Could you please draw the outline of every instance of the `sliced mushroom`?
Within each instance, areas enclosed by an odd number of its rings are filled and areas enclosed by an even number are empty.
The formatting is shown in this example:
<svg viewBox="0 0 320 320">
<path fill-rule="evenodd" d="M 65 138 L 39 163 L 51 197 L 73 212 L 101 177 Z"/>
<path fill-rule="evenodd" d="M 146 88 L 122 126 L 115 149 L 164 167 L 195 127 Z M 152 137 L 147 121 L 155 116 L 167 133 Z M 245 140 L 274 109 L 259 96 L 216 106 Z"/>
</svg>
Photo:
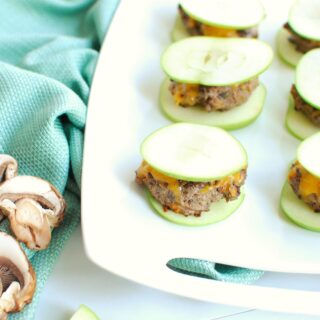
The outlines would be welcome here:
<svg viewBox="0 0 320 320">
<path fill-rule="evenodd" d="M 33 269 L 19 243 L 12 237 L 0 231 L 0 276 L 1 282 L 0 303 L 0 319 L 7 319 L 7 314 L 13 312 L 19 312 L 26 304 L 30 303 L 34 294 L 36 283 L 36 277 Z"/>
<path fill-rule="evenodd" d="M 18 176 L 4 182 L 0 186 L 0 210 L 2 214 L 8 217 L 10 223 L 10 227 L 13 233 L 19 241 L 24 242 L 29 249 L 41 250 L 47 248 L 51 240 L 51 228 L 57 227 L 63 219 L 65 207 L 65 202 L 61 194 L 48 182 L 39 178 L 30 176 Z"/>
<path fill-rule="evenodd" d="M 16 160 L 12 157 L 6 154 L 0 154 L 0 183 L 6 180 L 8 180 L 16 176 L 18 172 L 18 164 Z M 0 214 L 0 223 L 4 218 L 4 216 Z"/>
<path fill-rule="evenodd" d="M 16 175 L 17 177 L 18 169 L 18 165 L 16 160 L 12 157 L 8 155 L 4 154 L 0 154 L 0 182 L 14 178 Z"/>
</svg>

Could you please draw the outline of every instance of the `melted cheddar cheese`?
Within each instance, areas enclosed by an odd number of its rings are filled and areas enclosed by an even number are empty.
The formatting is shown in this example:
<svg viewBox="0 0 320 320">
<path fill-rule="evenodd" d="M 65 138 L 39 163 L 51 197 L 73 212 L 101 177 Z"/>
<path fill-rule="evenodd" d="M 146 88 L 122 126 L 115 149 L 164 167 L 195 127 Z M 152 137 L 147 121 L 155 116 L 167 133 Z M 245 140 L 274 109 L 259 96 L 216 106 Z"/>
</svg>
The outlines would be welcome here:
<svg viewBox="0 0 320 320">
<path fill-rule="evenodd" d="M 204 36 L 224 37 L 238 37 L 238 35 L 237 30 L 231 29 L 226 29 L 218 27 L 211 26 L 203 24 L 201 24 L 201 30 Z"/>
<path fill-rule="evenodd" d="M 193 84 L 176 83 L 174 88 L 173 95 L 174 101 L 176 105 L 188 106 L 192 106 L 196 104 L 199 93 L 199 85 Z"/>
<path fill-rule="evenodd" d="M 243 178 L 241 172 L 238 172 L 234 174 L 226 177 L 222 179 L 211 182 L 203 188 L 200 192 L 202 193 L 206 193 L 210 191 L 214 188 L 219 190 L 222 194 L 229 194 L 231 198 L 237 197 L 238 195 L 238 189 L 233 185 L 240 185 L 242 184 L 242 180 Z"/>
<path fill-rule="evenodd" d="M 290 181 L 295 179 L 298 173 L 300 176 L 299 191 L 299 195 L 303 198 L 307 198 L 312 194 L 316 194 L 319 198 L 320 196 L 320 179 L 316 177 L 310 173 L 297 161 L 294 165 L 290 170 L 288 176 L 288 178 Z"/>
</svg>

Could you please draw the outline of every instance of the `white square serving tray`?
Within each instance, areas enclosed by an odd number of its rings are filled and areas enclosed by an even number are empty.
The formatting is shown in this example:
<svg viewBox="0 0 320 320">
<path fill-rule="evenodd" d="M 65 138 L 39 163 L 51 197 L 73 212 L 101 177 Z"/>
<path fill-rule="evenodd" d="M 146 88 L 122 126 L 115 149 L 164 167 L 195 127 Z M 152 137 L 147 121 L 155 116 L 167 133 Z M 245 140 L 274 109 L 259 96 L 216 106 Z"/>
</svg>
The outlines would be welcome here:
<svg viewBox="0 0 320 320">
<path fill-rule="evenodd" d="M 248 127 L 232 132 L 242 143 L 248 152 L 249 162 L 245 201 L 238 211 L 226 220 L 211 226 L 190 228 L 173 224 L 156 215 L 146 201 L 143 189 L 135 184 L 135 171 L 142 160 L 139 151 L 141 140 L 155 130 L 170 123 L 160 112 L 158 101 L 159 86 L 164 76 L 160 67 L 160 54 L 170 42 L 170 33 L 177 11 L 177 2 L 170 0 L 122 0 L 106 37 L 94 78 L 90 99 L 86 131 L 82 189 L 82 225 L 86 251 L 90 259 L 102 267 L 123 277 L 166 291 L 202 300 L 281 311 L 320 314 L 320 293 L 315 291 L 302 291 L 225 283 L 178 274 L 165 266 L 169 259 L 180 257 L 192 257 L 232 265 L 278 272 L 314 274 L 320 274 L 320 234 L 299 228 L 286 219 L 279 211 L 279 197 L 290 163 L 294 159 L 299 141 L 289 135 L 284 126 L 284 120 L 288 102 L 288 95 L 295 72 L 279 60 L 276 54 L 271 68 L 261 76 L 261 81 L 266 85 L 268 92 L 265 107 L 257 121 Z M 260 26 L 260 38 L 275 47 L 276 33 L 286 20 L 291 0 L 264 0 L 267 16 Z"/>
</svg>

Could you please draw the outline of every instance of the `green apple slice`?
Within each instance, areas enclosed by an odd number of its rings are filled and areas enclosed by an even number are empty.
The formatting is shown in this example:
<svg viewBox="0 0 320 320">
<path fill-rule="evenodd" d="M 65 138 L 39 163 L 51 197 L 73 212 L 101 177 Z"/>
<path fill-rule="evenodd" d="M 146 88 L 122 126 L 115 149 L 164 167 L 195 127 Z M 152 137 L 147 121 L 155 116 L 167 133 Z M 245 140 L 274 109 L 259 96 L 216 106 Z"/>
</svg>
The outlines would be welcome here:
<svg viewBox="0 0 320 320">
<path fill-rule="evenodd" d="M 320 214 L 313 211 L 310 207 L 297 197 L 288 182 L 286 182 L 282 190 L 280 202 L 280 205 L 283 212 L 288 218 L 296 224 L 306 229 L 320 232 Z"/>
<path fill-rule="evenodd" d="M 171 39 L 173 42 L 177 41 L 190 37 L 184 25 L 180 16 L 181 15 L 177 15 L 173 28 L 171 32 Z"/>
<path fill-rule="evenodd" d="M 296 0 L 290 11 L 289 16 L 289 21 L 288 21 L 290 25 L 293 30 L 304 38 L 319 41 L 320 39 L 320 5 L 319 0 Z"/>
<path fill-rule="evenodd" d="M 72 316 L 70 320 L 99 320 L 99 318 L 91 309 L 84 305 L 81 305 L 74 315 Z"/>
<path fill-rule="evenodd" d="M 185 83 L 193 83 L 211 86 L 225 86 L 243 82 L 256 77 L 267 69 L 272 62 L 273 52 L 269 45 L 257 39 L 229 38 L 219 38 L 199 36 L 188 38 L 174 43 L 169 46 L 162 55 L 161 60 L 161 64 L 164 71 L 170 79 Z"/>
<path fill-rule="evenodd" d="M 265 16 L 265 11 L 261 3 L 256 0 L 211 0 L 180 0 L 180 4 L 183 9 L 189 16 L 202 23 L 209 25 L 232 29 L 246 29 L 257 25 Z"/>
<path fill-rule="evenodd" d="M 202 213 L 200 217 L 190 216 L 185 216 L 181 214 L 178 214 L 170 210 L 164 211 L 162 205 L 153 197 L 149 191 L 147 191 L 147 196 L 151 206 L 152 206 L 159 215 L 168 220 L 177 224 L 188 226 L 202 226 L 216 223 L 221 221 L 227 218 L 239 208 L 242 203 L 244 199 L 244 192 L 242 191 L 238 198 L 235 200 L 227 202 L 223 199 L 217 202 L 211 204 L 210 211 Z"/>
<path fill-rule="evenodd" d="M 219 127 L 228 130 L 232 130 L 241 128 L 247 126 L 254 121 L 255 121 L 262 111 L 266 95 L 266 88 L 261 84 L 254 91 L 248 100 L 248 101 L 241 105 L 225 112 L 206 112 L 203 107 L 197 106 L 184 108 L 175 104 L 168 88 L 170 84 L 170 79 L 165 79 L 162 84 L 160 90 L 160 105 L 165 115 L 171 120 L 175 122 L 184 122 L 200 124 Z"/>
<path fill-rule="evenodd" d="M 187 123 L 178 123 L 159 129 L 146 138 L 142 144 L 141 149 L 142 157 L 150 166 L 168 176 L 178 179 L 197 182 L 217 180 L 239 171 L 247 167 L 247 155 L 245 150 L 238 140 L 224 130 L 219 128 Z"/>
<path fill-rule="evenodd" d="M 304 140 L 300 145 L 298 149 L 297 156 L 298 161 L 299 161 L 304 168 L 312 174 L 317 177 L 320 178 L 320 132 L 319 132 Z"/>
<path fill-rule="evenodd" d="M 303 54 L 296 50 L 294 45 L 289 41 L 290 34 L 289 31 L 284 28 L 281 28 L 278 33 L 277 36 L 277 49 L 279 57 L 286 63 L 291 66 L 295 67 L 298 63 L 301 58 L 302 58 Z"/>
<path fill-rule="evenodd" d="M 290 94 L 289 100 L 289 104 L 286 116 L 286 126 L 289 132 L 295 137 L 301 140 L 303 140 L 316 133 L 320 131 L 320 128 L 313 124 L 303 113 L 299 112 L 294 109 L 294 104 L 292 96 Z"/>
<path fill-rule="evenodd" d="M 297 65 L 295 83 L 297 90 L 301 96 L 305 101 L 316 109 L 320 109 L 320 55 L 320 49 L 313 49 L 304 55 Z"/>
</svg>

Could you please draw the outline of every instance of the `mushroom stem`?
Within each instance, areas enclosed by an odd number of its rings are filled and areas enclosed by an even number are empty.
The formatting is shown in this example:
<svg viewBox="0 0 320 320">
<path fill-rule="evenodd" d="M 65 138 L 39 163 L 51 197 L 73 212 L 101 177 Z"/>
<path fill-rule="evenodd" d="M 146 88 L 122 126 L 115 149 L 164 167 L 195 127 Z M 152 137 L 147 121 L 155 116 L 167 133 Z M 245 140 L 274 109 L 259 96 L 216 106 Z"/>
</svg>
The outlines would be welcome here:
<svg viewBox="0 0 320 320">
<path fill-rule="evenodd" d="M 42 207 L 35 201 L 31 199 L 25 198 L 27 199 L 22 199 L 16 202 L 16 210 L 11 212 L 8 217 L 9 217 L 10 225 L 12 230 L 15 235 L 19 235 L 19 240 L 27 245 L 28 248 L 36 250 L 45 249 L 49 244 L 51 240 L 51 230 L 47 216 L 43 212 Z"/>
<path fill-rule="evenodd" d="M 4 154 L 0 154 L 0 182 L 11 179 L 17 175 L 18 171 L 18 165 L 16 160 L 12 157 L 8 155 Z"/>
<path fill-rule="evenodd" d="M 9 312 L 15 308 L 16 306 L 16 301 L 19 291 L 20 293 L 21 288 L 19 283 L 17 282 L 12 282 L 6 291 L 5 290 L 1 296 L 0 303 L 0 309 L 4 310 L 5 312 Z"/>
</svg>

